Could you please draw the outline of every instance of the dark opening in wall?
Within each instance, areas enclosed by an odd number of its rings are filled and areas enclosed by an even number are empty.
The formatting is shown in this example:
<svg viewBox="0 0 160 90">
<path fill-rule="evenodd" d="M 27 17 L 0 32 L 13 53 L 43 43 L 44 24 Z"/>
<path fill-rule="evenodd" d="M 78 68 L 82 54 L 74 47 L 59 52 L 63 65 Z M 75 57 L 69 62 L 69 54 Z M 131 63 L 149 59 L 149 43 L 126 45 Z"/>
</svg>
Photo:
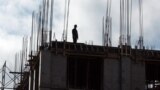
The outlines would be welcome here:
<svg viewBox="0 0 160 90">
<path fill-rule="evenodd" d="M 102 85 L 103 73 L 103 59 L 101 58 L 97 58 L 83 57 L 69 56 L 67 59 L 67 75 L 68 87 L 70 88 L 90 90 L 101 90 Z"/>
<path fill-rule="evenodd" d="M 146 68 L 145 67 L 146 71 L 146 85 L 147 89 L 145 90 L 160 90 L 160 63 L 154 62 L 147 62 L 145 66 Z"/>
</svg>

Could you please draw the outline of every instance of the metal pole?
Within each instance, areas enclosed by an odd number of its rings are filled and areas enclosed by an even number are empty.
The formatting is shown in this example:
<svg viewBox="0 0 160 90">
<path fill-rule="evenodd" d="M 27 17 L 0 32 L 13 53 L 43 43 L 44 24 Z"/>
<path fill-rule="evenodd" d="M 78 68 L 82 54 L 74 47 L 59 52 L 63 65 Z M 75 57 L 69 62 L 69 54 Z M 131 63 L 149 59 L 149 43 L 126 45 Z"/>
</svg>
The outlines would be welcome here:
<svg viewBox="0 0 160 90">
<path fill-rule="evenodd" d="M 66 28 L 66 18 L 67 6 L 67 0 L 65 0 L 65 4 L 64 13 L 64 25 L 63 29 L 64 27 L 62 37 L 62 41 L 65 40 L 65 36 Z"/>
<path fill-rule="evenodd" d="M 17 62 L 18 56 L 16 52 L 15 59 L 15 64 L 14 71 L 17 72 Z M 14 74 L 14 89 L 16 85 L 16 74 Z M 15 88 L 14 90 L 16 90 Z"/>
<path fill-rule="evenodd" d="M 1 90 L 4 90 L 5 86 L 5 79 L 6 67 L 6 60 L 2 68 L 2 86 Z"/>
<path fill-rule="evenodd" d="M 31 56 L 31 60 L 32 58 L 32 54 L 33 46 L 32 48 L 33 44 L 33 35 L 34 23 L 34 11 L 32 14 L 32 28 L 30 40 L 30 44 Z"/>
<path fill-rule="evenodd" d="M 69 16 L 69 12 L 70 0 L 68 0 L 68 9 L 67 14 L 67 18 L 66 31 L 66 36 L 65 34 L 66 38 L 66 42 L 67 41 L 68 29 Z"/>
<path fill-rule="evenodd" d="M 20 73 L 21 71 L 20 78 L 20 83 L 22 86 L 22 80 L 23 82 L 22 77 L 23 79 L 22 75 L 23 69 L 22 71 L 23 65 L 23 52 L 21 50 L 20 55 L 20 62 L 21 60 L 20 66 L 21 64 L 20 71 L 21 69 Z"/>
<path fill-rule="evenodd" d="M 131 34 L 132 22 L 132 0 L 130 2 L 130 20 L 129 24 L 130 30 L 130 46 L 131 44 Z"/>
<path fill-rule="evenodd" d="M 41 23 L 42 22 L 41 17 L 42 16 L 41 13 L 41 7 L 38 9 L 40 9 L 39 14 L 38 26 L 37 39 L 37 52 L 39 49 L 39 43 L 40 39 L 39 41 L 40 35 Z"/>
<path fill-rule="evenodd" d="M 130 45 L 129 32 L 129 10 L 130 12 L 129 4 L 129 0 L 127 0 L 126 5 L 127 3 L 126 7 L 127 5 L 126 10 L 127 8 L 127 45 Z"/>
<path fill-rule="evenodd" d="M 142 4 L 142 0 L 139 0 L 139 26 L 140 24 L 139 28 L 140 26 L 140 31 L 139 44 L 139 48 L 142 49 L 143 49 L 143 13 Z"/>
<path fill-rule="evenodd" d="M 122 0 L 120 0 L 120 32 L 119 43 L 120 47 L 122 44 Z"/>
<path fill-rule="evenodd" d="M 46 29 L 48 32 L 48 23 L 49 17 L 48 19 L 49 13 L 49 0 L 46 1 L 47 5 L 46 3 L 47 7 L 46 5 Z"/>
<path fill-rule="evenodd" d="M 105 45 L 104 42 L 104 18 L 103 16 L 102 23 L 102 45 L 104 46 Z"/>
<path fill-rule="evenodd" d="M 50 20 L 50 41 L 49 39 L 50 43 L 51 45 L 52 37 L 52 30 L 53 18 L 53 10 L 54 0 L 51 0 L 51 7 Z"/>
<path fill-rule="evenodd" d="M 112 18 L 110 18 L 110 46 L 112 46 Z"/>
<path fill-rule="evenodd" d="M 45 22 L 45 10 L 46 4 L 46 0 L 43 0 L 43 9 L 42 13 L 43 11 L 42 22 L 42 34 L 41 32 L 42 36 L 42 39 L 41 46 L 45 45 L 44 44 L 44 34 Z"/>
</svg>

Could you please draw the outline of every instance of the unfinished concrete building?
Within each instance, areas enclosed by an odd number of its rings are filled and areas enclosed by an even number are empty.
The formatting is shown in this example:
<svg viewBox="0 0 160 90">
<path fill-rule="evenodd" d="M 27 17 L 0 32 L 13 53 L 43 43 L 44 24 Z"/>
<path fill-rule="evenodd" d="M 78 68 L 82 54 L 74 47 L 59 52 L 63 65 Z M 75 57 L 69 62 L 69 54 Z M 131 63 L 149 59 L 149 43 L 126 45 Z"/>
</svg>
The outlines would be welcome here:
<svg viewBox="0 0 160 90">
<path fill-rule="evenodd" d="M 16 90 L 159 90 L 160 88 L 160 70 L 159 72 L 160 64 L 160 51 L 156 51 L 141 49 L 133 49 L 127 46 L 123 46 L 122 48 L 118 47 L 108 47 L 100 46 L 88 45 L 81 43 L 74 44 L 67 42 L 59 42 L 55 41 L 51 43 L 51 47 L 41 47 L 39 52 L 36 56 L 32 56 L 32 59 L 28 62 L 30 62 L 30 69 L 29 74 L 24 76 L 22 82 L 28 82 L 30 83 L 20 84 Z"/>
</svg>

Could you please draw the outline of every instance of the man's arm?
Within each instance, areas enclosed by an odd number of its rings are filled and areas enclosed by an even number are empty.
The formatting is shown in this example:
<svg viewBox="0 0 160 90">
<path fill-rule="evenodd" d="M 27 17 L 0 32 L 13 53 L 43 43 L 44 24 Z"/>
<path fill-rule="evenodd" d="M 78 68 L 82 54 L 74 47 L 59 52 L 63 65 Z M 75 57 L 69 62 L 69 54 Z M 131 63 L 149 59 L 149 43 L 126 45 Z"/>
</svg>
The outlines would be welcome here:
<svg viewBox="0 0 160 90">
<path fill-rule="evenodd" d="M 76 31 L 77 37 L 78 40 L 78 31 Z"/>
</svg>

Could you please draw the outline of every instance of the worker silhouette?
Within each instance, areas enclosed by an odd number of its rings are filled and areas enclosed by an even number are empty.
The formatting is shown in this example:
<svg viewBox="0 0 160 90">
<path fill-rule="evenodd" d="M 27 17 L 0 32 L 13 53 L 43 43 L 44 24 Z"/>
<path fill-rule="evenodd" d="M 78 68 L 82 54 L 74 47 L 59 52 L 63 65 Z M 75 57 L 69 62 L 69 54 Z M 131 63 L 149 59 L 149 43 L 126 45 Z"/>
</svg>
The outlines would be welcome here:
<svg viewBox="0 0 160 90">
<path fill-rule="evenodd" d="M 76 43 L 77 43 L 78 38 L 77 25 L 74 25 L 74 29 L 73 27 L 72 32 L 73 42 Z"/>
</svg>

